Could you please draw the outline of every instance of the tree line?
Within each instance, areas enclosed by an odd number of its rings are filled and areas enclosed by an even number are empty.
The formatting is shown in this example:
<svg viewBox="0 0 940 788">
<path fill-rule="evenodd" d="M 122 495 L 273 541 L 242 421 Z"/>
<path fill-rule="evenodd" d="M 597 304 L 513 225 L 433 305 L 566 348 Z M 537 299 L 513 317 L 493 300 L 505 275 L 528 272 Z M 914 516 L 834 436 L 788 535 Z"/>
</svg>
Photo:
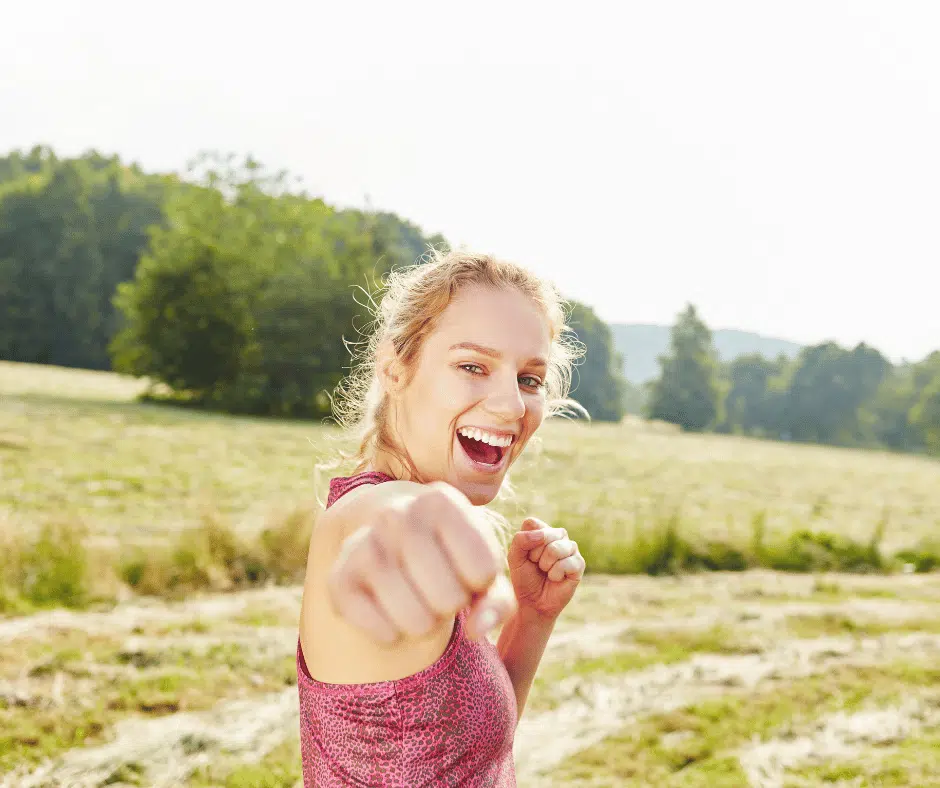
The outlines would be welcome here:
<svg viewBox="0 0 940 788">
<path fill-rule="evenodd" d="M 672 326 L 670 351 L 660 358 L 661 377 L 647 385 L 645 411 L 648 417 L 674 423 L 689 431 L 708 431 L 831 445 L 887 448 L 891 450 L 940 454 L 940 350 L 919 362 L 894 365 L 876 349 L 862 343 L 849 350 L 831 342 L 803 348 L 796 358 L 767 359 L 759 355 L 745 355 L 723 365 L 717 359 L 710 332 L 693 305 L 688 305 Z"/>
<path fill-rule="evenodd" d="M 417 264 L 429 245 L 446 248 L 446 241 L 391 213 L 338 208 L 296 189 L 287 173 L 269 173 L 251 158 L 205 154 L 184 174 L 155 174 L 93 151 L 69 160 L 42 146 L 0 157 L 0 359 L 119 371 L 165 383 L 171 400 L 224 411 L 299 417 L 327 417 L 330 393 L 349 368 L 349 342 L 358 341 L 370 318 L 363 304 L 376 285 L 391 268 Z M 892 365 L 879 351 L 863 343 L 848 351 L 831 342 L 805 348 L 796 359 L 743 356 L 723 365 L 717 360 L 710 331 L 690 304 L 671 331 L 671 350 L 660 359 L 661 377 L 641 389 L 626 382 L 610 329 L 588 305 L 573 301 L 569 323 L 588 350 L 575 372 L 573 395 L 597 421 L 619 421 L 626 410 L 687 428 L 767 438 L 940 454 L 940 350 L 916 364 Z"/>
<path fill-rule="evenodd" d="M 60 158 L 46 146 L 0 158 L 0 359 L 119 371 L 166 384 L 170 400 L 232 412 L 318 418 L 329 414 L 329 393 L 349 369 L 348 341 L 358 341 L 369 320 L 364 299 L 392 267 L 415 265 L 428 246 L 447 247 L 446 238 L 424 234 L 417 226 L 389 212 L 338 209 L 295 188 L 287 173 L 268 173 L 254 160 L 204 153 L 185 174 L 151 174 L 94 151 L 73 159 Z M 587 348 L 575 396 L 596 420 L 620 420 L 626 384 L 609 329 L 588 306 L 573 301 L 570 324 Z"/>
</svg>

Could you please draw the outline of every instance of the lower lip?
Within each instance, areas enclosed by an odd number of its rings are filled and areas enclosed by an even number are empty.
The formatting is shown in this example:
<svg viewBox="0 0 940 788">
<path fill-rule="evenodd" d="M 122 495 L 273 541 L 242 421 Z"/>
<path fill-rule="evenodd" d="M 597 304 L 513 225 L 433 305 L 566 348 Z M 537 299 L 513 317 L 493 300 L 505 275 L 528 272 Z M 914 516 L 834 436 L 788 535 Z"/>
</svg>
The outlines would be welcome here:
<svg viewBox="0 0 940 788">
<path fill-rule="evenodd" d="M 454 439 L 456 450 L 470 466 L 475 471 L 482 474 L 491 475 L 495 475 L 501 472 L 507 464 L 512 445 L 503 448 L 502 456 L 499 463 L 491 465 L 485 463 L 481 463 L 471 458 L 464 449 L 455 432 Z"/>
</svg>

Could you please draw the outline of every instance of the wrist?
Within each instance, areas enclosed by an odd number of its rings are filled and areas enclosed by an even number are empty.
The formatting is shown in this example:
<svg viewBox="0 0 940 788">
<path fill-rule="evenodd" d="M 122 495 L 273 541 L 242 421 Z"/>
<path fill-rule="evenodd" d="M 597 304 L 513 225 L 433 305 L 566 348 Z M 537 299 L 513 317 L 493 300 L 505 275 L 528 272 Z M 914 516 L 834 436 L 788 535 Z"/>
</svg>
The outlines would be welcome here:
<svg viewBox="0 0 940 788">
<path fill-rule="evenodd" d="M 520 605 L 516 614 L 521 624 L 527 627 L 552 629 L 557 619 L 557 614 L 553 615 L 548 615 L 540 612 L 532 607 Z"/>
</svg>

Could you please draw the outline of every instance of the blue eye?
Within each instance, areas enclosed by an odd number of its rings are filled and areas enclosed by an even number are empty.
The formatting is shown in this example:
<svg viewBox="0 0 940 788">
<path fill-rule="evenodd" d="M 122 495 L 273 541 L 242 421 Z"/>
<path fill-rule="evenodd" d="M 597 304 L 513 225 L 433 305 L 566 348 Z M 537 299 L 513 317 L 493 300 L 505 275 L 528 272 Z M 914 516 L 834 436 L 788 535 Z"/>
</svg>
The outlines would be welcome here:
<svg viewBox="0 0 940 788">
<path fill-rule="evenodd" d="M 537 377 L 531 376 L 524 376 L 519 380 L 529 380 L 534 382 L 526 384 L 526 383 L 522 384 L 528 386 L 532 388 L 539 388 L 544 384 Z"/>
</svg>

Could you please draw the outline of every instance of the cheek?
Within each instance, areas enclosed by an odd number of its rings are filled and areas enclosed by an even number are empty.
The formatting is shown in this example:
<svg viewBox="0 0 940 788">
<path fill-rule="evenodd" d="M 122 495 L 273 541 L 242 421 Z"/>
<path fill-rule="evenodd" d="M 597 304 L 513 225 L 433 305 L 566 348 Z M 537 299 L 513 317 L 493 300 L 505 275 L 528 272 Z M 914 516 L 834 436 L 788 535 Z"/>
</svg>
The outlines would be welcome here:
<svg viewBox="0 0 940 788">
<path fill-rule="evenodd" d="M 547 405 L 544 395 L 530 397 L 526 403 L 526 418 L 528 422 L 533 430 L 537 429 L 542 423 L 545 417 Z"/>
</svg>

